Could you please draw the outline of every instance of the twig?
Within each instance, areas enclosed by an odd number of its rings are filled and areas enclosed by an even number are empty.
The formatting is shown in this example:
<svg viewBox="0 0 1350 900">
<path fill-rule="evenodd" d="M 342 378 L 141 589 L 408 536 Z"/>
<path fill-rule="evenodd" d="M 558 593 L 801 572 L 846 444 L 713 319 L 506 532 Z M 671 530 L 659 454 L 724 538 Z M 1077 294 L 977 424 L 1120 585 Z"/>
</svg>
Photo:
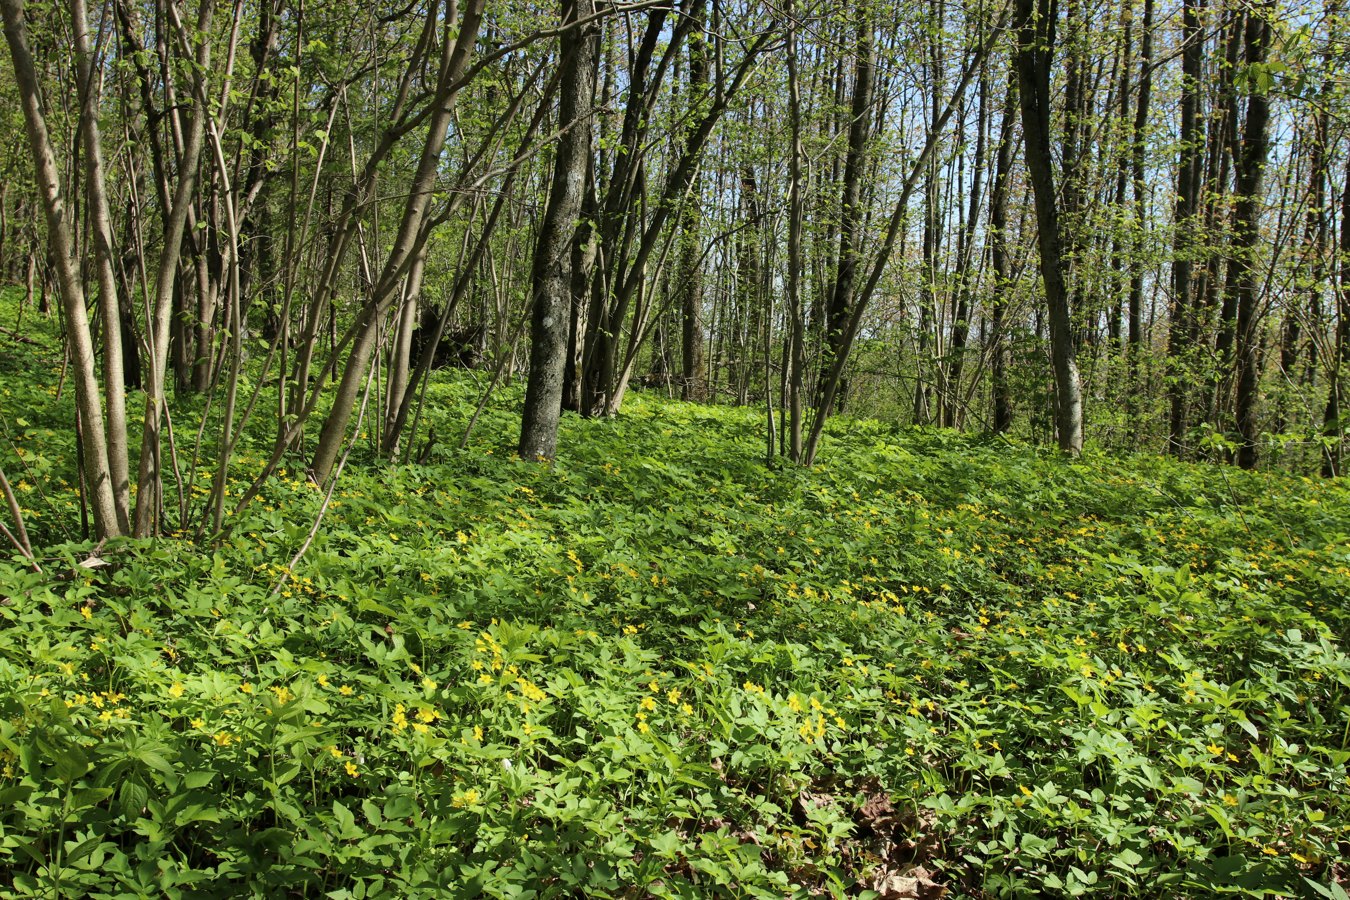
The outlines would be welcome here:
<svg viewBox="0 0 1350 900">
<path fill-rule="evenodd" d="M 0 469 L 0 490 L 4 495 L 15 523 L 15 531 L 12 532 L 0 522 L 0 531 L 20 552 L 36 572 L 42 572 L 36 561 L 24 523 L 20 506 L 12 488 L 2 469 Z"/>
<path fill-rule="evenodd" d="M 529 320 L 531 312 L 527 309 L 526 313 L 517 325 L 508 352 L 503 354 L 499 360 L 492 379 L 482 397 L 465 429 L 459 445 L 460 450 L 466 448 L 473 430 L 481 414 L 486 406 L 502 375 L 509 360 L 514 358 L 518 342 L 523 333 L 525 323 Z"/>
<path fill-rule="evenodd" d="M 349 457 L 356 444 L 364 418 L 370 396 L 378 355 L 373 353 L 361 404 L 352 434 L 352 439 L 348 444 L 331 477 L 319 511 L 305 539 L 294 555 L 269 595 L 269 599 L 275 598 L 291 577 L 296 566 L 315 538 L 331 501 L 332 496 L 339 481 Z"/>
<path fill-rule="evenodd" d="M 0 334 L 3 334 L 19 342 L 34 346 L 42 346 L 41 342 L 32 338 L 21 334 L 8 328 L 0 327 Z"/>
</svg>

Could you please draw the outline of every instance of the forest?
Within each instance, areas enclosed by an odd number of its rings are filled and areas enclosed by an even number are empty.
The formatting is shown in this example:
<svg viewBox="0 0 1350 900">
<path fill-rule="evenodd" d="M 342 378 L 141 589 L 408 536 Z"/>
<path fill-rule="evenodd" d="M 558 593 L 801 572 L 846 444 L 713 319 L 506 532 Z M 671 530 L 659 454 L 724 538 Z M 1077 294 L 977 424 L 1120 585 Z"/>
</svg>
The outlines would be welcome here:
<svg viewBox="0 0 1350 900">
<path fill-rule="evenodd" d="M 261 0 L 0 0 L 0 631 L 0 897 L 545 897 L 1321 897 L 1350 900 L 1350 498 L 1343 475 L 1350 428 L 1350 18 L 1339 0 L 857 0 L 632 0 L 332 2 Z"/>
</svg>

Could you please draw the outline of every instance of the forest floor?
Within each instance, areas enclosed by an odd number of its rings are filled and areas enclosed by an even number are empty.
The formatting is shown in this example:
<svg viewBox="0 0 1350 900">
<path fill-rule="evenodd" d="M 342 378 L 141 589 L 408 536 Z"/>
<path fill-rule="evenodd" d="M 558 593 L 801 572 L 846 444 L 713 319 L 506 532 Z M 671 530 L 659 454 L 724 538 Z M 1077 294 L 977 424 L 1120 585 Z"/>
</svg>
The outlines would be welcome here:
<svg viewBox="0 0 1350 900">
<path fill-rule="evenodd" d="M 513 458 L 520 389 L 500 391 L 465 450 L 453 449 L 481 390 L 470 374 L 438 376 L 427 402 L 440 444 L 425 465 L 386 465 L 358 446 L 310 548 L 289 571 L 323 499 L 296 471 L 274 479 L 216 547 L 175 537 L 107 544 L 89 569 L 74 493 L 69 384 L 56 401 L 58 347 L 50 335 L 31 346 L 0 335 L 0 461 L 24 504 L 43 572 L 0 560 L 0 896 L 572 897 L 995 896 L 1207 897 L 1219 894 L 1345 898 L 1350 854 L 1350 491 L 1345 483 L 1090 453 L 1078 462 L 1010 441 L 844 420 L 834 422 L 815 469 L 764 465 L 763 414 L 634 395 L 614 420 L 565 419 L 558 464 L 550 470 Z M 259 432 L 235 459 L 236 491 L 259 469 L 269 436 Z"/>
</svg>

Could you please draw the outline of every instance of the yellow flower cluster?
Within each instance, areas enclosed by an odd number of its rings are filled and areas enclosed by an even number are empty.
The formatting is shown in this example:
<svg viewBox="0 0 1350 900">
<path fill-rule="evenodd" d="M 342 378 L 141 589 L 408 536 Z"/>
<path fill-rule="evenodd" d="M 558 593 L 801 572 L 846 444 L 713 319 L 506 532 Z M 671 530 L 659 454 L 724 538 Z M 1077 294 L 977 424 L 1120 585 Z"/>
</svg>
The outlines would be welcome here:
<svg viewBox="0 0 1350 900">
<path fill-rule="evenodd" d="M 814 718 L 813 724 L 812 717 L 808 716 L 799 728 L 799 733 L 805 740 L 816 740 L 823 739 L 826 733 L 826 726 L 825 719 L 823 714 L 817 714 Z"/>
<path fill-rule="evenodd" d="M 543 703 L 547 698 L 546 693 L 536 685 L 526 679 L 517 677 L 516 684 L 524 698 L 536 703 Z"/>
</svg>

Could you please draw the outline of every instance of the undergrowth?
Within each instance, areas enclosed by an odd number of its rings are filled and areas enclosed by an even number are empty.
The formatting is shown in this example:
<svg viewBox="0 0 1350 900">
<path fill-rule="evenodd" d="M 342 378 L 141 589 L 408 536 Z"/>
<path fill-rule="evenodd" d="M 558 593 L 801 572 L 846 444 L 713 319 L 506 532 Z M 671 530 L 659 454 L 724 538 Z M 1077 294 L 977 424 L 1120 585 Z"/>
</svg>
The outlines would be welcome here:
<svg viewBox="0 0 1350 900">
<path fill-rule="evenodd" d="M 1020 444 L 854 421 L 834 422 L 818 467 L 764 465 L 762 416 L 635 396 L 614 420 L 565 419 L 560 461 L 550 470 L 512 458 L 520 394 L 504 390 L 464 451 L 448 436 L 419 467 L 352 458 L 312 545 L 290 571 L 322 496 L 293 471 L 275 479 L 216 547 L 176 538 L 108 543 L 92 568 L 78 532 L 67 406 L 36 354 L 31 368 L 0 366 L 2 460 L 44 545 L 38 574 L 13 557 L 0 566 L 0 896 L 566 897 L 999 896 L 1204 897 L 1223 894 L 1344 898 L 1349 853 L 1350 505 L 1344 483 L 1091 454 L 1074 463 Z M 456 436 L 472 411 L 478 386 L 465 374 L 435 383 L 428 404 L 437 434 Z M 234 472 L 243 480 L 260 466 L 267 434 L 242 447 Z"/>
</svg>

